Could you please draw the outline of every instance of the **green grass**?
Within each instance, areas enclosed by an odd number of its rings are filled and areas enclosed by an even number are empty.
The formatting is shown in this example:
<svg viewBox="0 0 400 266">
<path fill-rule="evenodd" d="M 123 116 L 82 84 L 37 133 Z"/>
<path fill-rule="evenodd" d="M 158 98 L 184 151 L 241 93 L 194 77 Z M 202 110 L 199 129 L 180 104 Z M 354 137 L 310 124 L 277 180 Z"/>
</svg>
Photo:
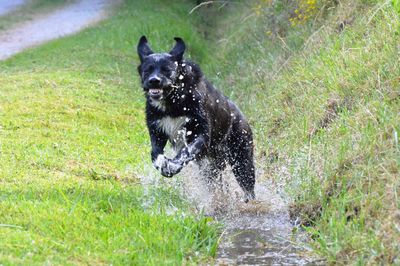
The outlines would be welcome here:
<svg viewBox="0 0 400 266">
<path fill-rule="evenodd" d="M 73 264 L 158 265 L 163 264 L 179 265 L 195 263 L 215 254 L 218 230 L 207 218 L 192 212 L 188 203 L 179 197 L 174 189 L 150 188 L 143 189 L 137 177 L 144 165 L 150 164 L 148 133 L 144 121 L 144 99 L 136 71 L 136 42 L 142 34 L 147 34 L 155 49 L 169 49 L 173 44 L 173 37 L 178 33 L 191 44 L 189 54 L 199 58 L 204 56 L 203 41 L 195 32 L 194 25 L 187 20 L 187 13 L 192 4 L 180 0 L 170 4 L 159 1 L 127 1 L 112 18 L 75 36 L 57 40 L 38 48 L 32 49 L 0 63 L 0 170 L 0 264 L 12 265 Z M 161 12 L 164 16 L 154 16 L 154 10 Z M 180 210 L 171 214 L 176 206 Z"/>
<path fill-rule="evenodd" d="M 0 247 L 0 261 L 6 265 L 29 265 L 46 263 L 59 264 L 107 264 L 111 263 L 119 265 L 173 265 L 198 261 L 206 255 L 215 253 L 215 244 L 216 230 L 208 225 L 209 219 L 188 216 L 189 210 L 179 197 L 169 190 L 162 191 L 159 187 L 149 191 L 145 196 L 138 186 L 124 186 L 114 181 L 91 181 L 87 180 L 79 182 L 51 180 L 30 186 L 22 186 L 21 182 L 9 183 L 1 192 L 1 207 L 2 213 L 0 229 L 1 242 Z M 179 208 L 179 211 L 171 213 L 171 208 Z"/>
</svg>

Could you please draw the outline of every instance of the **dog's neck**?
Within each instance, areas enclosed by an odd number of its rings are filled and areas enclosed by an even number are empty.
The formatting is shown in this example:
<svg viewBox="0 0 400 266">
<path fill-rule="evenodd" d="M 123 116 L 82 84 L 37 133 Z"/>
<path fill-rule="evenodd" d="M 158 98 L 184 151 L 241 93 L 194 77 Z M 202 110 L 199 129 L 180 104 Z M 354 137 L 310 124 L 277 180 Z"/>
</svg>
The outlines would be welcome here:
<svg viewBox="0 0 400 266">
<path fill-rule="evenodd" d="M 155 108 L 159 110 L 164 112 L 166 111 L 166 107 L 165 102 L 162 98 L 162 100 L 155 100 L 151 98 L 149 98 L 149 102 L 151 106 L 152 105 Z"/>
</svg>

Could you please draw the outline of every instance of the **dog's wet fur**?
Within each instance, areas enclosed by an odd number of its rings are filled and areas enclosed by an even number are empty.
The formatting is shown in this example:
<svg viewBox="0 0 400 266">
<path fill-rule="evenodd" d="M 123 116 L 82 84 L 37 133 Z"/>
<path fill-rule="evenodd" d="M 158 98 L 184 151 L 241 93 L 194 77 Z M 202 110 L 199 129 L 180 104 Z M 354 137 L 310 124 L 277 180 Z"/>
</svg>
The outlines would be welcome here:
<svg viewBox="0 0 400 266">
<path fill-rule="evenodd" d="M 253 159 L 253 141 L 251 129 L 247 121 L 236 105 L 208 82 L 202 73 L 198 65 L 183 58 L 185 50 L 185 42 L 180 38 L 175 38 L 176 44 L 169 53 L 154 53 L 151 49 L 145 36 L 141 36 L 137 48 L 140 61 L 138 69 L 146 99 L 146 118 L 152 146 L 151 157 L 154 167 L 160 171 L 163 176 L 170 177 L 180 172 L 182 168 L 190 162 L 194 161 L 201 165 L 204 161 L 208 161 L 208 166 L 204 173 L 210 180 L 218 180 L 228 163 L 245 194 L 245 201 L 254 199 L 255 171 Z M 164 156 L 164 149 L 169 140 L 177 154 L 171 159 Z"/>
</svg>

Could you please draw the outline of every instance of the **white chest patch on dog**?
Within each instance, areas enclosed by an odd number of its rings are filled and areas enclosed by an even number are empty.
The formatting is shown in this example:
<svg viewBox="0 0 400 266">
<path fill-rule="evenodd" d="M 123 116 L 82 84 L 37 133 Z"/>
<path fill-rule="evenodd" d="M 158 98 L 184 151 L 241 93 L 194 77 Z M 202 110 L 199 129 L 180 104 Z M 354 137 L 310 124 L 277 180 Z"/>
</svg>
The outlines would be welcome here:
<svg viewBox="0 0 400 266">
<path fill-rule="evenodd" d="M 164 133 L 168 135 L 171 138 L 176 137 L 174 136 L 178 135 L 178 131 L 182 130 L 182 128 L 186 121 L 186 117 L 184 116 L 177 117 L 173 118 L 169 116 L 167 116 L 161 119 L 160 119 L 158 124 L 160 129 L 162 129 Z"/>
<path fill-rule="evenodd" d="M 167 116 L 159 120 L 158 125 L 161 130 L 168 136 L 171 142 L 175 149 L 179 149 L 186 145 L 186 129 L 183 125 L 188 121 L 186 117 L 184 116 L 177 117 L 173 118 L 169 116 Z"/>
</svg>

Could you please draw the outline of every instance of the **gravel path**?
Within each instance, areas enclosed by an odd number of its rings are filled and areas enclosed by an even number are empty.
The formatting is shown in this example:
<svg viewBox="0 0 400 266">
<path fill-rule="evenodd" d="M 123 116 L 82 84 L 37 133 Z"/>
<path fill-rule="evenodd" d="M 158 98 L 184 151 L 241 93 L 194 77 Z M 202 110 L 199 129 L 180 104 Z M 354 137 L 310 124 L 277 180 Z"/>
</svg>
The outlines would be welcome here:
<svg viewBox="0 0 400 266">
<path fill-rule="evenodd" d="M 20 5 L 24 4 L 25 0 L 0 0 L 0 16 L 4 15 L 12 11 Z"/>
<path fill-rule="evenodd" d="M 3 60 L 25 49 L 45 42 L 54 39 L 74 33 L 106 17 L 106 9 L 109 8 L 114 1 L 110 0 L 80 0 L 75 3 L 68 5 L 49 14 L 43 15 L 5 31 L 0 31 L 0 60 Z"/>
</svg>

